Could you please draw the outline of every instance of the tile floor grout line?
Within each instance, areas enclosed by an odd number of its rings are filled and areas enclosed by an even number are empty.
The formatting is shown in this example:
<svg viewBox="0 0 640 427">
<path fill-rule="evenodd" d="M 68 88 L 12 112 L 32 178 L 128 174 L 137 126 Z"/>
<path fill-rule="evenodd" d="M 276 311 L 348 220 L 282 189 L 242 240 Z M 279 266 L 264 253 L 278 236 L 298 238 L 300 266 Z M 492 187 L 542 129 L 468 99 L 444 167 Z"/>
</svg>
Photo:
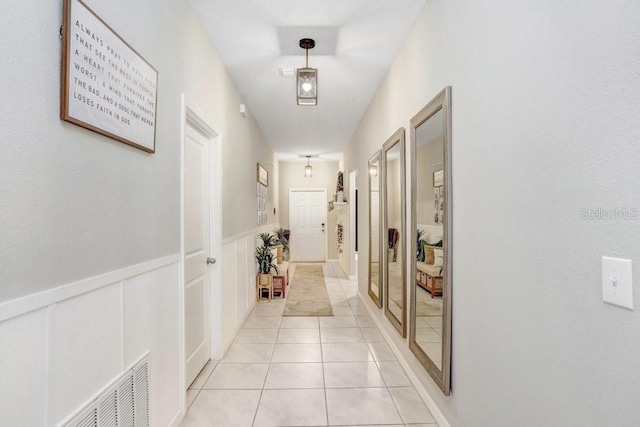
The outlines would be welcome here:
<svg viewBox="0 0 640 427">
<path fill-rule="evenodd" d="M 252 423 L 252 426 L 254 426 L 256 421 L 258 410 L 259 412 L 260 405 L 262 398 L 264 390 L 264 387 L 261 391 L 260 389 L 260 395 L 255 411 Z M 265 376 L 265 380 L 266 382 L 266 378 Z"/>
<path fill-rule="evenodd" d="M 266 385 L 266 384 L 271 366 L 272 359 L 275 352 L 275 348 L 280 331 L 281 327 L 282 317 L 281 315 L 281 320 L 278 327 L 278 332 L 276 335 L 276 342 L 273 347 L 269 360 L 267 372 L 263 381 L 262 387 L 254 415 L 253 419 L 252 426 L 254 426 L 256 421 L 257 416 L 260 406 Z"/>
<path fill-rule="evenodd" d="M 380 368 L 380 363 L 383 362 L 374 357 L 374 362 L 377 369 L 385 385 L 385 388 L 390 397 L 403 424 L 407 424 L 406 423 L 399 409 L 395 399 L 394 398 L 386 379 L 384 377 Z M 370 343 L 367 343 L 367 347 L 371 353 L 370 347 Z M 372 355 L 373 357 L 373 352 Z M 403 372 L 404 374 L 404 369 Z M 406 377 L 406 372 L 405 375 Z"/>
<path fill-rule="evenodd" d="M 187 413 L 190 407 L 194 404 L 196 400 L 199 396 L 199 395 L 202 390 L 200 389 L 199 391 L 198 389 L 196 395 L 192 401 L 188 406 L 187 409 Z"/>
<path fill-rule="evenodd" d="M 325 401 L 326 426 L 330 426 L 329 417 L 327 393 L 327 388 L 325 370 L 325 364 L 324 360 L 322 340 L 321 335 L 320 338 L 320 353 L 322 366 L 323 378 L 323 390 Z M 322 332 L 320 329 L 320 334 L 322 334 Z"/>
<path fill-rule="evenodd" d="M 385 389 L 389 395 L 400 418 L 403 424 L 406 424 L 404 419 L 393 396 L 393 395 L 389 389 L 390 388 L 386 380 L 383 375 L 379 364 L 381 363 L 373 354 L 371 350 L 370 343 L 367 343 L 367 347 L 369 351 L 373 357 L 375 366 L 379 373 L 385 386 Z M 362 327 L 360 327 L 360 331 L 364 338 L 364 335 L 362 331 Z"/>
</svg>

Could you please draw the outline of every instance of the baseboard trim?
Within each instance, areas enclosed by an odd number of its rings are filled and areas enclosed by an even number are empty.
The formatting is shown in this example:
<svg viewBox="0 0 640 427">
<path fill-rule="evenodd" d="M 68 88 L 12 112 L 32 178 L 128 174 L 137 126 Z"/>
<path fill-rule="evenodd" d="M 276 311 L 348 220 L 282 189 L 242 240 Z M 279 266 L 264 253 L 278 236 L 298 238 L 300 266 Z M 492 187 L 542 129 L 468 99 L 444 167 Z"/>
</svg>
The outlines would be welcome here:
<svg viewBox="0 0 640 427">
<path fill-rule="evenodd" d="M 59 302 L 64 300 L 69 299 L 124 280 L 180 261 L 180 254 L 174 254 L 172 255 L 148 261 L 121 269 L 41 292 L 23 297 L 0 304 L 0 321 L 4 321 Z"/>
<path fill-rule="evenodd" d="M 185 410 L 179 409 L 176 414 L 169 424 L 169 427 L 178 427 L 186 415 L 186 410 Z"/>
<path fill-rule="evenodd" d="M 221 359 L 225 355 L 227 351 L 235 339 L 235 338 L 246 321 L 250 314 L 256 306 L 256 302 L 254 298 L 253 301 L 251 305 L 247 311 L 244 315 L 242 319 L 238 324 L 232 335 L 232 337 L 229 342 L 228 344 L 223 344 L 223 350 Z"/>
<path fill-rule="evenodd" d="M 327 259 L 327 261 L 325 262 L 332 263 L 337 263 L 338 261 L 338 259 Z"/>
<path fill-rule="evenodd" d="M 368 312 L 371 318 L 376 324 L 379 330 L 382 334 L 385 340 L 395 355 L 418 393 L 431 413 L 439 427 L 451 427 L 447 420 L 418 378 L 397 346 L 391 338 L 388 332 L 365 299 L 362 293 L 359 290 L 358 295 L 359 299 Z"/>
</svg>

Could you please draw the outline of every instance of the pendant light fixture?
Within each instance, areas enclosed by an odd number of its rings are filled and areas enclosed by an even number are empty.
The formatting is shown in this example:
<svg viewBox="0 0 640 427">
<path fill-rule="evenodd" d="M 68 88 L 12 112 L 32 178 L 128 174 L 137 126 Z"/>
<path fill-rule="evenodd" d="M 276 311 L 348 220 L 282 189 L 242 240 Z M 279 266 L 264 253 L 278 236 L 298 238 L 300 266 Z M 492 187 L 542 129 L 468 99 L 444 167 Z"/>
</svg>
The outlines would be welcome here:
<svg viewBox="0 0 640 427">
<path fill-rule="evenodd" d="M 305 166 L 305 170 L 304 175 L 305 173 L 305 178 L 311 178 L 312 176 L 312 167 L 310 164 L 310 160 L 311 156 L 307 155 L 308 164 Z"/>
<path fill-rule="evenodd" d="M 315 48 L 315 40 L 308 38 L 302 38 L 299 43 L 300 47 L 306 50 L 306 67 L 297 69 L 297 105 L 308 106 L 317 106 L 317 79 L 318 69 L 310 68 L 308 63 L 309 49 Z"/>
</svg>

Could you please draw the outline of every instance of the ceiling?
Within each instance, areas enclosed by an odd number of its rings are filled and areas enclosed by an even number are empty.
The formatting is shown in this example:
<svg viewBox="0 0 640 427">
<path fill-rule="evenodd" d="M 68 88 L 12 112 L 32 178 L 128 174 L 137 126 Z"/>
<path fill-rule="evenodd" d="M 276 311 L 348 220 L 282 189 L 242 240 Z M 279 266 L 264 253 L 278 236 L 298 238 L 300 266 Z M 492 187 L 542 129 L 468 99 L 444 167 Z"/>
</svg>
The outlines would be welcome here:
<svg viewBox="0 0 640 427">
<path fill-rule="evenodd" d="M 308 154 L 337 159 L 346 146 L 424 4 L 424 0 L 189 0 L 229 73 L 263 132 L 281 160 L 293 159 Z M 279 67 L 303 68 L 305 62 L 304 51 L 298 45 L 300 38 L 314 38 L 317 46 L 309 52 L 309 66 L 318 69 L 318 107 L 296 106 L 296 76 L 283 77 L 279 72 Z"/>
</svg>

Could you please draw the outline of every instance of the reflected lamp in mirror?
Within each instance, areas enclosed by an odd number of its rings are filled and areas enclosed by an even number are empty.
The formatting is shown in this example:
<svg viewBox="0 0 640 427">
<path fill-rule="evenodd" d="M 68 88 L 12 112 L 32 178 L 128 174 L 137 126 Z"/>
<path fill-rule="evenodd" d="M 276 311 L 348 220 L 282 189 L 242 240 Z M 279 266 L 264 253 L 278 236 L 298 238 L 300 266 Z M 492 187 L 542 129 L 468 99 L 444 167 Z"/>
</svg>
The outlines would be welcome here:
<svg viewBox="0 0 640 427">
<path fill-rule="evenodd" d="M 378 169 L 376 165 L 370 165 L 369 170 L 370 175 L 373 177 L 377 177 L 378 173 Z"/>
</svg>

